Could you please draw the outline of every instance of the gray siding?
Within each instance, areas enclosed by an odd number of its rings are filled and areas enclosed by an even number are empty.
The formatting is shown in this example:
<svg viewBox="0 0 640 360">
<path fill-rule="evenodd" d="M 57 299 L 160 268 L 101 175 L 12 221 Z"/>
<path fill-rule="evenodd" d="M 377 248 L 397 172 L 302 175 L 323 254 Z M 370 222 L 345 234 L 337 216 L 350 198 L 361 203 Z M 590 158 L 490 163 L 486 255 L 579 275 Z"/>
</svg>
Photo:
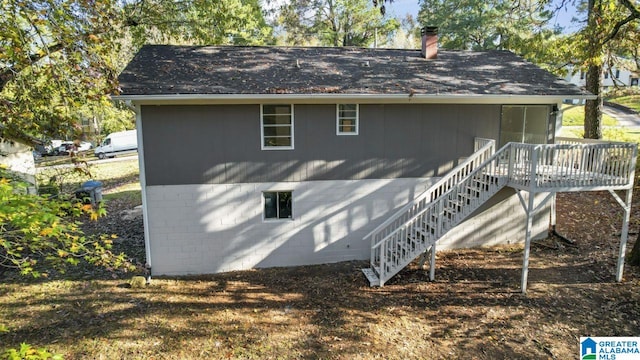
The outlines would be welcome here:
<svg viewBox="0 0 640 360">
<path fill-rule="evenodd" d="M 336 105 L 326 105 L 295 105 L 295 149 L 262 151 L 260 145 L 260 105 L 142 106 L 143 140 L 147 185 L 213 184 L 259 182 L 374 179 L 441 176 L 457 164 L 459 160 L 473 152 L 473 138 L 477 136 L 499 139 L 501 105 L 447 105 L 427 104 L 405 105 L 360 105 L 360 127 L 358 136 L 336 136 Z"/>
</svg>

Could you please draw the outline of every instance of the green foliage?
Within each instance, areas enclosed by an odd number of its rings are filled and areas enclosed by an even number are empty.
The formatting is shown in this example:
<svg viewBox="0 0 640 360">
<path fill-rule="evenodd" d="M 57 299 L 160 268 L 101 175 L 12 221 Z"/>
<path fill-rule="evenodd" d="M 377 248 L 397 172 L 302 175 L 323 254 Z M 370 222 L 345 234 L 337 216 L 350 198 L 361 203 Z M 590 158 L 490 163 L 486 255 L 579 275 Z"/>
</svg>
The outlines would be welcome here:
<svg viewBox="0 0 640 360">
<path fill-rule="evenodd" d="M 117 255 L 111 252 L 112 238 L 105 235 L 98 238 L 86 237 L 80 226 L 80 219 L 87 216 L 93 220 L 106 214 L 104 207 L 100 206 L 95 210 L 91 205 L 58 198 L 51 198 L 26 194 L 19 189 L 25 185 L 8 178 L 0 171 L 0 267 L 17 270 L 23 275 L 30 275 L 36 277 L 47 276 L 51 268 L 64 273 L 66 266 L 79 264 L 81 260 L 93 265 L 114 269 L 132 269 L 122 253 Z"/>
<path fill-rule="evenodd" d="M 258 0 L 188 0 L 184 1 L 164 0 L 134 0 L 130 1 L 108 0 L 0 0 L 0 93 L 0 137 L 13 139 L 81 137 L 83 130 L 81 124 L 83 120 L 95 120 L 102 123 L 107 131 L 132 127 L 132 114 L 112 107 L 107 95 L 117 91 L 117 75 L 142 43 L 161 42 L 199 44 L 240 44 L 253 45 L 273 42 L 272 29 L 266 24 Z"/>
<path fill-rule="evenodd" d="M 372 45 L 376 39 L 376 34 L 380 43 L 391 40 L 393 33 L 400 27 L 400 23 L 394 18 L 385 18 L 372 4 L 369 0 L 304 0 L 300 1 L 292 1 L 281 6 L 278 18 L 278 23 L 286 32 L 284 39 L 286 45 L 354 46 L 365 47 Z"/>
<path fill-rule="evenodd" d="M 61 360 L 63 359 L 62 355 L 56 354 L 52 354 L 43 348 L 36 349 L 25 343 L 21 343 L 20 348 L 18 349 L 10 349 L 6 350 L 0 355 L 0 360 Z"/>
<path fill-rule="evenodd" d="M 130 109 L 126 108 L 122 102 L 113 103 L 112 101 L 105 99 L 101 99 L 101 101 L 86 104 L 73 110 L 75 115 L 82 123 L 88 124 L 82 129 L 86 136 L 93 139 L 95 144 L 103 139 L 104 135 L 114 132 L 135 129 L 135 113 Z"/>
<path fill-rule="evenodd" d="M 418 19 L 420 24 L 424 26 L 434 25 L 439 27 L 439 37 L 441 46 L 446 49 L 475 50 L 506 49 L 524 55 L 531 53 L 541 52 L 546 40 L 559 33 L 559 29 L 552 30 L 544 28 L 552 17 L 553 13 L 537 2 L 526 1 L 522 2 L 492 0 L 488 1 L 472 0 L 455 1 L 439 0 L 422 0 Z"/>
<path fill-rule="evenodd" d="M 177 1 L 167 0 L 139 1 L 128 1 L 123 9 L 124 17 L 122 21 L 133 41 L 134 48 L 146 43 L 214 44 L 255 45 L 273 43 L 272 30 L 266 23 L 258 0 L 197 0 Z"/>
<path fill-rule="evenodd" d="M 62 131 L 73 131 L 77 123 L 70 109 L 81 103 L 98 99 L 115 87 L 115 72 L 110 63 L 110 54 L 117 50 L 111 18 L 117 18 L 118 10 L 114 1 L 95 1 L 81 0 L 61 1 L 57 0 L 17 1 L 0 1 L 0 43 L 3 49 L 0 53 L 0 115 L 3 125 L 0 129 L 3 137 L 23 139 L 29 135 L 52 138 Z"/>
</svg>

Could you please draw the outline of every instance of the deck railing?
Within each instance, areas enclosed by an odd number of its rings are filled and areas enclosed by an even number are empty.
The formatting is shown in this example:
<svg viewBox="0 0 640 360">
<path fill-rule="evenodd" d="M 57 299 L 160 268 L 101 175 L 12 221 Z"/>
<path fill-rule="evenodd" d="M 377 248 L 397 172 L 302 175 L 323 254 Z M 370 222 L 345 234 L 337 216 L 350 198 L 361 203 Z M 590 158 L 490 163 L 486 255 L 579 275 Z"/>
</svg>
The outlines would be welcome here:
<svg viewBox="0 0 640 360">
<path fill-rule="evenodd" d="M 571 143 L 562 139 L 560 144 L 524 144 L 512 143 L 509 162 L 509 186 L 534 192 L 547 191 L 566 191 L 628 188 L 632 182 L 637 152 L 637 145 L 628 143 L 598 142 L 583 142 L 578 139 L 571 139 Z"/>
</svg>

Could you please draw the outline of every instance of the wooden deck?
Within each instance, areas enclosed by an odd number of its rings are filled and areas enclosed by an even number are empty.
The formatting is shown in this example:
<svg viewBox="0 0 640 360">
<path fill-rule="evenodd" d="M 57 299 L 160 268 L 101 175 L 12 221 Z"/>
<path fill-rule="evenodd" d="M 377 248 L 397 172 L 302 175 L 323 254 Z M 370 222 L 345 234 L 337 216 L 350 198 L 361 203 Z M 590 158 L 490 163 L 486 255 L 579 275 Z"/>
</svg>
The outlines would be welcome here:
<svg viewBox="0 0 640 360">
<path fill-rule="evenodd" d="M 624 211 L 616 278 L 620 282 L 622 277 L 637 153 L 637 144 L 558 138 L 556 144 L 536 144 L 508 143 L 495 153 L 495 141 L 490 139 L 476 139 L 474 154 L 431 187 L 366 236 L 371 240 L 371 268 L 363 270 L 372 286 L 383 286 L 385 282 L 417 257 L 429 251 L 431 255 L 430 278 L 434 279 L 435 255 L 436 242 L 445 234 L 453 229 L 476 209 L 505 186 L 514 188 L 527 215 L 521 292 L 526 293 L 532 221 L 535 214 L 558 192 L 608 190 L 622 207 Z M 540 204 L 534 204 L 535 196 L 524 196 L 523 192 L 548 194 Z M 623 200 L 615 191 L 622 190 L 627 193 Z M 552 207 L 552 225 L 555 212 Z"/>
<path fill-rule="evenodd" d="M 590 141 L 581 143 L 579 139 L 573 139 L 574 143 L 544 144 L 539 145 L 510 143 L 511 150 L 502 155 L 498 167 L 494 169 L 496 175 L 508 176 L 507 186 L 536 193 L 541 192 L 561 192 L 630 189 L 633 185 L 633 180 L 637 150 L 635 144 L 623 143 L 594 143 Z"/>
</svg>

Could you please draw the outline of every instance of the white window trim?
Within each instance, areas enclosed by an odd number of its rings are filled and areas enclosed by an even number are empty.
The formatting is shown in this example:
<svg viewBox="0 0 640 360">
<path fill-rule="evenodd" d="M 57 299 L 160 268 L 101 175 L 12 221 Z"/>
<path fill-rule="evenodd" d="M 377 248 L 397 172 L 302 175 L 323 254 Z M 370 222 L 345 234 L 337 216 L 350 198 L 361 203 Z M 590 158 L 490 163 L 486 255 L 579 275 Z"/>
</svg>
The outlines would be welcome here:
<svg viewBox="0 0 640 360">
<path fill-rule="evenodd" d="M 340 105 L 352 105 L 350 104 L 336 104 L 336 135 L 341 136 L 351 136 L 358 135 L 359 133 L 359 104 L 355 104 L 356 106 L 355 128 L 355 132 L 341 132 L 340 129 Z"/>
<path fill-rule="evenodd" d="M 294 148 L 295 129 L 294 124 L 295 120 L 294 111 L 294 104 L 266 104 L 269 105 L 287 105 L 291 107 L 291 146 L 265 146 L 264 137 L 264 104 L 260 104 L 260 136 L 261 150 L 293 150 Z"/>
<path fill-rule="evenodd" d="M 293 221 L 295 214 L 295 204 L 293 200 L 294 198 L 294 190 L 265 190 L 260 193 L 261 199 L 262 218 L 263 222 L 280 222 Z M 264 193 L 281 193 L 284 192 L 291 192 L 291 218 L 281 218 L 277 217 L 273 218 L 266 218 L 264 209 L 265 207 L 265 198 Z"/>
</svg>

